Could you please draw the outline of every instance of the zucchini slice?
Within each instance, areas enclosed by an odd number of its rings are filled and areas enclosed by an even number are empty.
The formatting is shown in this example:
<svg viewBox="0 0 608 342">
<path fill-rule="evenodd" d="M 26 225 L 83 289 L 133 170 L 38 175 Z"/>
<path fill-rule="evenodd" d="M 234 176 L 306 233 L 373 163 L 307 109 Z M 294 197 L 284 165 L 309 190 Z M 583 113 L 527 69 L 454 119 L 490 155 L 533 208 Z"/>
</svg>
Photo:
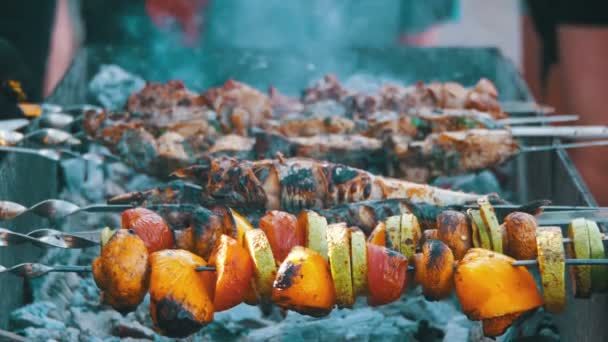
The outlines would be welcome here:
<svg viewBox="0 0 608 342">
<path fill-rule="evenodd" d="M 502 233 L 500 229 L 500 225 L 497 219 L 494 209 L 486 197 L 479 199 L 478 204 L 480 208 L 480 212 L 484 225 L 488 232 L 490 239 L 493 252 L 494 251 L 503 254 L 502 237 Z"/>
<path fill-rule="evenodd" d="M 566 300 L 565 275 L 565 255 L 563 245 L 563 239 L 560 227 L 540 227 L 537 231 L 537 250 L 539 267 L 543 292 L 544 307 L 548 312 L 557 313 L 562 312 L 565 306 Z"/>
<path fill-rule="evenodd" d="M 385 222 L 386 232 L 386 247 L 400 253 L 401 231 L 401 216 L 392 216 L 387 218 Z"/>
<path fill-rule="evenodd" d="M 591 251 L 591 258 L 596 259 L 600 259 L 605 258 L 605 250 L 603 242 L 603 236 L 599 229 L 599 228 L 595 221 L 587 220 L 587 224 L 589 236 L 589 240 Z M 591 265 L 592 290 L 595 292 L 606 292 L 608 289 L 608 266 L 604 265 Z"/>
<path fill-rule="evenodd" d="M 351 228 L 350 240 L 351 244 L 352 277 L 354 296 L 363 295 L 367 294 L 367 249 L 365 235 L 359 228 Z"/>
<path fill-rule="evenodd" d="M 586 219 L 583 218 L 573 219 L 568 228 L 568 237 L 573 241 L 567 247 L 568 257 L 578 259 L 588 259 L 591 255 L 591 249 L 588 228 Z M 591 265 L 578 265 L 576 266 L 570 266 L 571 281 L 571 285 L 574 297 L 579 298 L 589 298 L 591 294 Z"/>
<path fill-rule="evenodd" d="M 474 246 L 488 250 L 492 250 L 492 245 L 489 233 L 481 216 L 480 210 L 473 209 L 469 209 L 467 212 L 471 220 Z"/>
<path fill-rule="evenodd" d="M 350 244 L 350 231 L 345 225 L 337 224 L 328 225 L 327 231 L 328 253 L 330 264 L 331 273 L 334 284 L 336 295 L 336 302 L 339 307 L 351 307 L 354 302 L 354 296 L 352 280 L 352 274 Z"/>
<path fill-rule="evenodd" d="M 259 298 L 265 301 L 270 300 L 272 294 L 273 284 L 277 271 L 276 263 L 268 240 L 264 232 L 260 229 L 253 229 L 245 232 L 244 241 L 247 249 L 254 263 L 254 287 L 258 297 Z"/>
<path fill-rule="evenodd" d="M 324 258 L 328 261 L 327 240 L 326 232 L 328 224 L 326 218 L 313 211 L 306 210 L 301 212 L 298 218 L 298 224 L 304 229 L 306 237 L 306 247 L 307 247 L 319 253 Z"/>
<path fill-rule="evenodd" d="M 401 224 L 400 235 L 400 253 L 404 255 L 408 259 L 414 255 L 417 247 L 421 239 L 421 231 L 419 223 L 415 215 L 411 214 L 402 214 L 400 220 Z"/>
</svg>

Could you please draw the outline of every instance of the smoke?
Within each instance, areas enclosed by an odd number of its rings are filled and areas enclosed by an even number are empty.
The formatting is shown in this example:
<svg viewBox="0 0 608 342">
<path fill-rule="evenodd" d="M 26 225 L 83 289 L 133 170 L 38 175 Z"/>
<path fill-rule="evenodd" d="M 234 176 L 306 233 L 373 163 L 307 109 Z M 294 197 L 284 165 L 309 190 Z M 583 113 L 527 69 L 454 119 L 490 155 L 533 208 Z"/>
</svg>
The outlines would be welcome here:
<svg viewBox="0 0 608 342">
<path fill-rule="evenodd" d="M 307 85 L 328 73 L 335 73 L 343 80 L 352 75 L 364 73 L 365 79 L 397 78 L 388 73 L 368 70 L 350 49 L 395 47 L 398 32 L 399 0 L 370 1 L 317 0 L 299 1 L 266 0 L 262 1 L 228 0 L 212 0 L 204 12 L 201 40 L 196 47 L 184 46 L 181 28 L 176 24 L 160 30 L 138 8 L 124 15 L 120 22 L 129 42 L 128 46 L 105 53 L 110 58 L 98 62 L 102 64 L 114 63 L 148 80 L 161 81 L 172 79 L 181 79 L 191 88 L 198 90 L 217 85 L 230 78 L 243 81 L 263 89 L 272 84 L 290 95 L 296 95 Z"/>
</svg>

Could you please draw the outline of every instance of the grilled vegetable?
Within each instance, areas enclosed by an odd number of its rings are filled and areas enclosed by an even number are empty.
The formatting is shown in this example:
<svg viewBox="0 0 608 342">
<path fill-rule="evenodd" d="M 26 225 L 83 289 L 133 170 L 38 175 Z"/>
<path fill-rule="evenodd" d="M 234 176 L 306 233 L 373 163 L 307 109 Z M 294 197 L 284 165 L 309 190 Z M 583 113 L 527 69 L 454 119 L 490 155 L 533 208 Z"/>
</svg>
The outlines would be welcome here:
<svg viewBox="0 0 608 342">
<path fill-rule="evenodd" d="M 415 277 L 416 283 L 421 285 L 424 297 L 430 301 L 437 301 L 448 297 L 451 295 L 453 287 L 454 261 L 453 253 L 447 245 L 441 241 L 437 240 L 428 240 L 422 245 L 421 252 L 416 254 L 414 258 L 415 270 L 416 270 Z"/>
<path fill-rule="evenodd" d="M 368 238 L 368 242 L 375 245 L 380 246 L 386 247 L 386 226 L 384 222 L 379 222 L 374 229 Z"/>
<path fill-rule="evenodd" d="M 471 231 L 465 214 L 451 210 L 447 210 L 440 214 L 437 219 L 437 239 L 443 241 L 453 252 L 455 260 L 460 260 L 472 246 Z"/>
<path fill-rule="evenodd" d="M 212 276 L 207 272 L 198 272 L 194 269 L 198 266 L 205 266 L 206 262 L 201 258 L 185 250 L 163 250 L 150 255 L 150 310 L 155 329 L 165 336 L 174 337 L 185 337 L 194 333 L 213 320 L 214 311 L 213 300 L 213 287 Z"/>
<path fill-rule="evenodd" d="M 567 246 L 567 253 L 570 258 L 581 259 L 586 259 L 590 258 L 591 254 L 590 238 L 586 219 L 581 218 L 573 220 L 568 227 L 568 236 L 573 242 Z M 574 297 L 581 298 L 589 298 L 591 294 L 592 279 L 591 278 L 591 266 L 589 265 L 570 266 L 570 273 L 572 277 L 572 286 Z"/>
<path fill-rule="evenodd" d="M 280 266 L 275 280 L 273 284 L 272 295 L 273 302 L 284 308 L 296 311 L 300 313 L 318 317 L 324 316 L 329 313 L 336 302 L 336 295 L 329 265 L 327 261 L 318 253 L 310 249 L 296 245 L 291 251 Z"/>
<path fill-rule="evenodd" d="M 423 243 L 430 240 L 439 240 L 438 237 L 438 230 L 436 229 L 428 229 L 423 232 L 423 239 L 422 241 Z"/>
<path fill-rule="evenodd" d="M 285 212 L 274 210 L 265 214 L 260 220 L 259 224 L 260 228 L 265 234 L 271 246 L 276 263 L 281 263 L 294 246 L 302 246 L 306 243 L 305 231 L 298 226 L 297 218 L 293 215 Z"/>
<path fill-rule="evenodd" d="M 401 248 L 400 246 L 401 238 L 401 216 L 393 216 L 388 218 L 385 222 L 386 230 L 386 247 L 395 251 L 400 252 Z"/>
<path fill-rule="evenodd" d="M 505 249 L 506 254 L 516 259 L 520 259 L 524 260 L 529 259 L 534 259 L 537 257 L 536 238 L 537 223 L 533 215 L 521 212 L 513 212 L 506 216 L 504 222 L 508 243 L 508 248 Z"/>
<path fill-rule="evenodd" d="M 243 302 L 251 284 L 253 272 L 253 262 L 247 250 L 234 239 L 226 235 L 222 235 L 209 261 L 209 265 L 214 265 L 216 269 L 215 273 L 216 279 L 215 284 L 214 307 L 216 312 L 229 309 Z"/>
<path fill-rule="evenodd" d="M 587 225 L 589 234 L 589 238 L 591 250 L 591 258 L 598 259 L 605 258 L 605 252 L 602 233 L 601 234 L 597 224 L 593 221 L 587 219 Z M 592 286 L 593 292 L 604 292 L 608 290 L 608 266 L 600 265 L 591 266 Z"/>
<path fill-rule="evenodd" d="M 327 234 L 327 219 L 313 211 L 305 210 L 298 215 L 298 229 L 304 232 L 305 236 L 305 246 L 319 253 L 323 258 L 328 259 L 327 242 L 326 234 Z"/>
<path fill-rule="evenodd" d="M 400 252 L 408 259 L 415 254 L 418 245 L 421 239 L 421 233 L 419 224 L 417 219 L 415 215 L 411 214 L 402 214 L 400 218 L 401 229 L 400 230 Z"/>
<path fill-rule="evenodd" d="M 159 250 L 173 248 L 174 244 L 174 238 L 173 233 L 163 218 L 156 213 L 146 208 L 135 208 L 123 211 L 121 218 L 122 218 L 122 228 L 127 229 L 133 229 L 144 242 L 150 253 L 152 253 Z"/>
<path fill-rule="evenodd" d="M 121 229 L 116 231 L 102 248 L 100 256 L 95 259 L 92 266 L 94 279 L 101 292 L 102 302 L 106 302 L 119 312 L 125 314 L 134 310 L 140 304 L 148 290 L 148 251 L 142 239 L 132 230 Z"/>
<path fill-rule="evenodd" d="M 353 290 L 351 258 L 350 243 L 350 231 L 344 225 L 329 225 L 327 229 L 327 235 L 328 253 L 332 278 L 334 282 L 336 297 L 336 302 L 339 307 L 351 307 L 354 302 L 354 294 Z"/>
<path fill-rule="evenodd" d="M 367 243 L 367 273 L 368 293 L 368 304 L 376 306 L 389 303 L 399 299 L 406 286 L 408 262 L 404 256 L 396 252 L 385 247 Z"/>
<path fill-rule="evenodd" d="M 493 318 L 490 318 L 482 320 L 482 325 L 484 336 L 489 337 L 494 337 L 498 336 L 503 335 L 506 331 L 524 312 L 516 312 L 518 313 L 509 314 Z"/>
<path fill-rule="evenodd" d="M 472 209 L 467 209 L 467 215 L 469 216 L 471 223 L 472 238 L 474 247 L 482 248 L 492 250 L 492 244 L 489 231 L 484 222 L 481 216 L 480 210 Z"/>
<path fill-rule="evenodd" d="M 563 245 L 562 233 L 560 227 L 540 227 L 537 231 L 537 248 L 539 267 L 543 292 L 544 307 L 548 312 L 557 313 L 563 311 L 566 302 L 565 277 L 565 255 Z"/>
<path fill-rule="evenodd" d="M 502 233 L 494 209 L 487 198 L 480 198 L 478 202 L 480 210 L 480 214 L 483 221 L 485 227 L 489 233 L 490 240 L 492 248 L 491 249 L 499 253 L 503 253 L 502 238 Z"/>
<path fill-rule="evenodd" d="M 515 267 L 510 264 L 515 260 L 507 256 L 484 249 L 474 248 L 469 250 L 465 256 L 458 264 L 454 277 L 456 293 L 464 313 L 472 320 L 484 320 L 484 331 L 491 335 L 497 335 L 503 332 L 517 317 L 520 313 L 540 307 L 543 303 L 532 274 L 524 267 Z"/>
<path fill-rule="evenodd" d="M 367 258 L 367 250 L 365 237 L 364 233 L 360 229 L 353 227 L 351 229 L 350 238 L 351 246 L 350 246 L 352 270 L 352 276 L 353 290 L 355 297 L 359 295 L 364 295 L 367 291 L 368 281 L 367 277 L 368 273 Z"/>
<path fill-rule="evenodd" d="M 272 286 L 277 272 L 275 260 L 273 256 L 272 250 L 267 238 L 263 231 L 259 229 L 254 229 L 246 232 L 245 235 L 245 244 L 254 264 L 254 277 L 255 290 L 258 297 L 264 301 L 270 300 L 272 293 Z"/>
<path fill-rule="evenodd" d="M 249 221 L 235 210 L 231 208 L 230 207 L 230 212 L 234 220 L 237 230 L 237 241 L 239 245 L 243 246 L 244 242 L 244 236 L 247 231 L 254 229 L 254 228 Z"/>
</svg>

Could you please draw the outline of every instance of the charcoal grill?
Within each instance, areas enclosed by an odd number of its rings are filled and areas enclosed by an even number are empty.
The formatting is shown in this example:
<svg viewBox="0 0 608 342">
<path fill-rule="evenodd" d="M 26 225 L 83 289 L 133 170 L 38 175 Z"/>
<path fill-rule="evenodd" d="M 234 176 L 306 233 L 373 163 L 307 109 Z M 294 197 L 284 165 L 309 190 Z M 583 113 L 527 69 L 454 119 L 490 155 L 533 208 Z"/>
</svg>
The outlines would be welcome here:
<svg viewBox="0 0 608 342">
<path fill-rule="evenodd" d="M 469 86 L 483 76 L 495 83 L 500 92 L 500 101 L 534 101 L 515 66 L 495 48 L 440 48 L 358 49 L 328 53 L 321 52 L 254 50 L 229 50 L 209 52 L 201 50 L 179 50 L 163 51 L 162 62 L 157 54 L 142 48 L 107 46 L 95 46 L 80 50 L 66 76 L 47 101 L 63 105 L 76 104 L 88 102 L 86 89 L 87 82 L 103 64 L 116 64 L 148 80 L 163 81 L 176 78 L 182 79 L 195 90 L 220 85 L 227 79 L 234 78 L 262 89 L 272 84 L 288 94 L 294 94 L 326 73 L 335 73 L 341 80 L 353 75 L 363 75 L 409 83 L 419 80 L 428 81 L 455 81 Z M 509 172 L 506 188 L 512 195 L 512 200 L 521 203 L 534 199 L 551 199 L 554 204 L 583 205 L 596 204 L 565 151 L 559 150 L 519 156 L 506 167 Z M 599 317 L 608 315 L 608 296 L 596 296 L 591 300 L 569 300 L 566 313 L 556 317 L 563 339 L 567 341 L 595 340 L 604 333 Z M 22 170 L 45 170 L 44 184 L 30 184 L 8 189 L 0 188 L 0 193 L 5 199 L 28 203 L 43 197 L 52 197 L 51 190 L 56 174 L 47 175 L 48 167 L 31 158 L 23 157 L 22 162 L 15 162 L 13 158 L 5 159 L 0 167 L 1 184 L 13 184 L 15 179 L 25 183 Z M 192 61 L 187 78 L 175 68 L 186 58 Z M 7 284 L 0 284 L 0 288 L 11 298 L 19 298 L 18 286 L 3 288 Z M 524 144 L 550 144 L 551 139 L 525 139 Z M 25 198 L 15 198 L 16 189 L 29 189 Z M 0 264 L 15 264 L 17 260 L 8 260 L 4 254 L 0 254 Z M 18 303 L 2 303 L 0 310 L 9 310 Z M 515 329 L 526 335 L 528 328 L 525 323 Z M 20 227 L 35 227 L 29 222 L 21 222 Z M 0 328 L 7 323 L 0 319 Z M 15 175 L 6 175 L 10 171 Z"/>
</svg>

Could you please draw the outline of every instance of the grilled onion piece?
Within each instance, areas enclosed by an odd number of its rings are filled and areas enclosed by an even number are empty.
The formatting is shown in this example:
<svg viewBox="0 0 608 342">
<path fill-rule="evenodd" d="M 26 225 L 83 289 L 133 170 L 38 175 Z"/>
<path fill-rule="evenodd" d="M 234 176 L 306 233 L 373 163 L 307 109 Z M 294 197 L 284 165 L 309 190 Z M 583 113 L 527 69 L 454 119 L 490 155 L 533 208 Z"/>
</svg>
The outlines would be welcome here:
<svg viewBox="0 0 608 342">
<path fill-rule="evenodd" d="M 401 254 L 385 247 L 368 243 L 367 246 L 368 293 L 368 305 L 383 305 L 397 300 L 403 292 L 406 286 L 408 260 Z"/>
<path fill-rule="evenodd" d="M 367 250 L 365 237 L 364 233 L 359 228 L 353 227 L 350 234 L 351 250 L 352 279 L 354 295 L 356 296 L 365 294 L 367 290 L 368 281 L 367 277 L 368 273 L 367 260 Z"/>
<path fill-rule="evenodd" d="M 554 313 L 558 313 L 563 311 L 566 302 L 565 277 L 565 255 L 563 245 L 563 239 L 560 227 L 540 227 L 537 231 L 537 248 L 539 267 L 543 292 L 544 306 L 547 311 Z"/>
<path fill-rule="evenodd" d="M 533 276 L 524 266 L 512 267 L 513 258 L 486 249 L 474 248 L 469 250 L 465 256 L 458 264 L 454 277 L 456 293 L 462 308 L 463 313 L 471 320 L 482 320 L 504 316 L 533 309 L 542 305 L 542 300 Z"/>
<path fill-rule="evenodd" d="M 437 240 L 428 240 L 422 245 L 421 252 L 416 254 L 414 259 L 415 265 L 415 282 L 421 285 L 425 299 L 432 301 L 440 300 L 450 296 L 453 288 L 454 260 L 454 256 L 450 248 L 444 242 Z"/>
<path fill-rule="evenodd" d="M 269 243 L 263 231 L 259 229 L 255 229 L 245 232 L 245 244 L 254 264 L 254 279 L 255 289 L 258 297 L 265 301 L 271 298 L 272 290 L 272 286 L 277 272 L 275 260 Z"/>
<path fill-rule="evenodd" d="M 334 283 L 336 295 L 336 302 L 339 307 L 351 307 L 354 302 L 354 296 L 352 280 L 352 271 L 350 255 L 350 231 L 343 225 L 336 224 L 329 225 L 327 231 L 328 253 L 330 264 L 331 273 Z"/>
<path fill-rule="evenodd" d="M 471 222 L 473 246 L 478 248 L 482 248 L 492 250 L 492 245 L 490 235 L 488 230 L 481 216 L 480 210 L 472 209 L 468 209 L 467 214 L 469 217 Z"/>
<path fill-rule="evenodd" d="M 243 302 L 251 284 L 253 273 L 253 262 L 247 250 L 234 239 L 226 235 L 222 235 L 209 261 L 209 265 L 214 265 L 216 269 L 215 274 L 216 279 L 215 284 L 214 307 L 216 312 L 229 309 Z"/>
<path fill-rule="evenodd" d="M 568 228 L 568 237 L 572 239 L 572 243 L 567 245 L 567 250 L 569 258 L 582 259 L 588 259 L 591 255 L 590 239 L 587 225 L 587 221 L 583 218 L 582 218 L 572 220 Z M 591 265 L 579 265 L 577 266 L 570 266 L 570 272 L 572 280 L 571 284 L 574 296 L 578 298 L 589 298 L 591 294 L 592 279 L 591 278 Z"/>
<path fill-rule="evenodd" d="M 305 245 L 309 248 L 319 253 L 323 257 L 328 261 L 327 240 L 327 219 L 313 211 L 305 210 L 298 215 L 298 229 L 304 232 L 305 238 Z"/>
<path fill-rule="evenodd" d="M 536 259 L 537 255 L 536 240 L 536 236 L 537 224 L 534 216 L 523 212 L 513 212 L 506 216 L 504 222 L 504 227 L 506 231 L 508 245 L 505 251 L 507 255 L 519 260 Z"/>
<path fill-rule="evenodd" d="M 149 253 L 142 239 L 132 230 L 121 229 L 115 232 L 102 248 L 100 256 L 95 259 L 92 266 L 94 279 L 101 292 L 102 300 L 112 306 L 115 310 L 124 314 L 134 310 L 142 301 L 148 291 L 148 263 Z"/>
<path fill-rule="evenodd" d="M 247 231 L 254 229 L 254 228 L 248 220 L 234 209 L 230 208 L 230 213 L 235 223 L 237 230 L 237 240 L 240 246 L 244 246 L 244 236 Z"/>
<path fill-rule="evenodd" d="M 460 260 L 472 246 L 471 231 L 470 231 L 466 215 L 460 212 L 451 210 L 446 210 L 437 217 L 437 239 L 443 241 L 453 252 L 455 260 Z"/>
<path fill-rule="evenodd" d="M 206 262 L 200 257 L 190 252 L 183 250 L 163 250 L 150 255 L 150 310 L 155 329 L 163 335 L 171 337 L 185 337 L 194 333 L 213 320 L 214 309 L 213 302 L 213 288 L 212 275 L 207 272 L 197 272 L 195 268 L 199 266 L 205 266 Z"/>
<path fill-rule="evenodd" d="M 386 247 L 395 251 L 400 252 L 401 232 L 401 220 L 400 216 L 392 216 L 387 218 L 385 222 L 386 232 Z"/>
<path fill-rule="evenodd" d="M 282 307 L 288 309 L 312 316 L 319 317 L 327 315 L 336 303 L 336 296 L 329 265 L 327 261 L 318 253 L 308 248 L 296 246 L 291 251 L 280 266 L 277 275 L 276 279 L 273 284 L 272 297 L 273 302 Z"/>
</svg>

